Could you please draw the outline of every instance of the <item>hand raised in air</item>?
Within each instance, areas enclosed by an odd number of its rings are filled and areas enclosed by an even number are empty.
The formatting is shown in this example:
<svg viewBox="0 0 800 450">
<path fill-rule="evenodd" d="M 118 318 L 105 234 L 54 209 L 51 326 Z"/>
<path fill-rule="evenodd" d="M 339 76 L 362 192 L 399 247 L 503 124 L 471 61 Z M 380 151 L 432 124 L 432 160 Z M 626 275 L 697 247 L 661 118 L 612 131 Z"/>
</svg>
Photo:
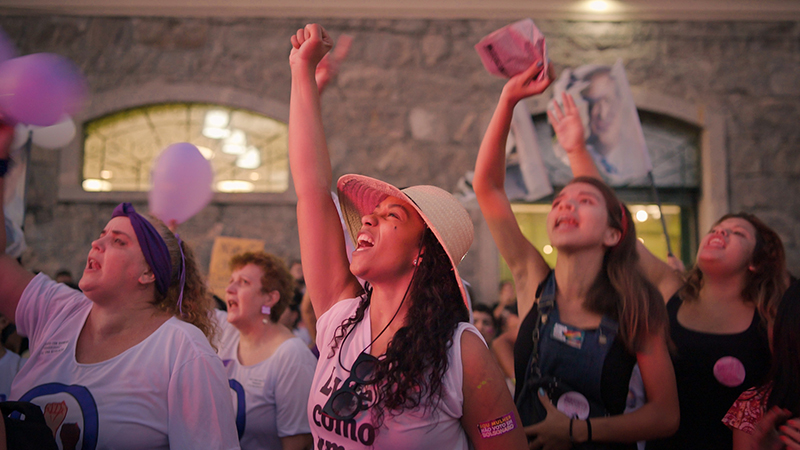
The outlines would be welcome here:
<svg viewBox="0 0 800 450">
<path fill-rule="evenodd" d="M 294 67 L 301 65 L 305 65 L 316 69 L 317 65 L 325 55 L 333 47 L 333 41 L 321 25 L 315 24 L 309 24 L 302 28 L 297 30 L 296 34 L 291 37 L 292 49 L 290 55 L 290 65 Z"/>
<path fill-rule="evenodd" d="M 559 143 L 564 150 L 568 153 L 585 146 L 584 128 L 580 114 L 572 96 L 565 92 L 562 95 L 563 110 L 555 99 L 553 102 L 553 108 L 546 111 L 550 122 L 556 134 Z"/>
<path fill-rule="evenodd" d="M 552 66 L 548 63 L 541 61 L 533 64 L 527 69 L 521 73 L 514 76 L 507 82 L 503 89 L 502 96 L 506 97 L 509 101 L 515 104 L 524 98 L 538 94 L 544 91 L 550 84 L 553 80 L 554 76 Z M 542 71 L 545 71 L 546 75 L 542 80 L 537 79 Z"/>
</svg>

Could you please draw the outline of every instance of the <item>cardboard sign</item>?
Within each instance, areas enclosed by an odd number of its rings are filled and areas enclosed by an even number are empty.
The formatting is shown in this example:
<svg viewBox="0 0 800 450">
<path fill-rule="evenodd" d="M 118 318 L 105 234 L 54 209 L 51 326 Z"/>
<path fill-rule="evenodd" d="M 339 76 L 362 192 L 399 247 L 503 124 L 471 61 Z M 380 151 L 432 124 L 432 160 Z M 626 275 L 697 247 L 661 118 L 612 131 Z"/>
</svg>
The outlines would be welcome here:
<svg viewBox="0 0 800 450">
<path fill-rule="evenodd" d="M 231 258 L 236 255 L 247 252 L 263 251 L 266 243 L 262 240 L 220 236 L 215 239 L 211 255 L 208 279 L 209 287 L 212 293 L 223 299 L 225 298 L 225 290 L 229 283 L 231 272 L 229 265 Z"/>
</svg>

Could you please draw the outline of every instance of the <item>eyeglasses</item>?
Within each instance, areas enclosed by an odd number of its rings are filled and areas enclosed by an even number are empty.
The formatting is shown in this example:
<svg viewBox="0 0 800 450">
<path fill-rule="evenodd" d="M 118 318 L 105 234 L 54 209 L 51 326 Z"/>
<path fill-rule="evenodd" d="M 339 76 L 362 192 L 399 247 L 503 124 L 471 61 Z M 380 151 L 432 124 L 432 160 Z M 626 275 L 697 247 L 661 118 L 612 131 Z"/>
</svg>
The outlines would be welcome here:
<svg viewBox="0 0 800 450">
<path fill-rule="evenodd" d="M 322 413 L 332 418 L 340 420 L 349 420 L 356 416 L 359 412 L 368 408 L 363 392 L 363 386 L 375 383 L 374 372 L 379 359 L 366 352 L 362 352 L 357 358 L 353 364 L 350 371 L 350 375 L 344 382 L 341 387 L 332 393 L 322 410 Z"/>
</svg>

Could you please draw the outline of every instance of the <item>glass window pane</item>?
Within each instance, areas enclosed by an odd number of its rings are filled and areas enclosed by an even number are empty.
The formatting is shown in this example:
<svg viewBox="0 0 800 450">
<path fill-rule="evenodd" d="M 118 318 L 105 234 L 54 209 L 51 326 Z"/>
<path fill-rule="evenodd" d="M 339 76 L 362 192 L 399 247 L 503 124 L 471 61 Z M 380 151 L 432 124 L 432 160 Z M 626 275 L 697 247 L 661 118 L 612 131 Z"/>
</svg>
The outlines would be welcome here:
<svg viewBox="0 0 800 450">
<path fill-rule="evenodd" d="M 247 192 L 278 193 L 288 191 L 287 125 L 265 116 L 248 111 L 216 105 L 195 103 L 171 103 L 145 106 L 112 114 L 85 124 L 83 171 L 84 189 L 91 191 L 148 191 L 150 187 L 150 175 L 154 161 L 163 149 L 176 142 L 189 142 L 197 146 L 212 166 L 215 175 L 213 188 L 215 192 Z"/>
</svg>

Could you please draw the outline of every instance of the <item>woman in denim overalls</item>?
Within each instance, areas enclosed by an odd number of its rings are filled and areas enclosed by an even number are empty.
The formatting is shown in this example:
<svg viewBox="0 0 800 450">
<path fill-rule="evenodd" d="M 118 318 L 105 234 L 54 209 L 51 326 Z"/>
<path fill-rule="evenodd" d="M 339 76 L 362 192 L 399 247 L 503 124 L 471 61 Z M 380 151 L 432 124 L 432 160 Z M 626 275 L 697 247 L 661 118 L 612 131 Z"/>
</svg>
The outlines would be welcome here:
<svg viewBox="0 0 800 450">
<path fill-rule="evenodd" d="M 516 398 L 521 412 L 536 407 L 530 403 L 542 402 L 544 419 L 535 424 L 524 423 L 526 433 L 535 447 L 566 448 L 578 443 L 590 443 L 590 447 L 598 448 L 597 443 L 626 443 L 672 435 L 678 426 L 679 416 L 674 374 L 667 346 L 667 316 L 661 295 L 637 270 L 636 237 L 629 211 L 605 184 L 594 178 L 576 178 L 556 196 L 547 219 L 547 229 L 551 245 L 559 251 L 553 273 L 538 251 L 522 234 L 504 189 L 505 163 L 505 146 L 514 107 L 523 98 L 537 93 L 529 71 L 511 79 L 504 88 L 478 154 L 473 185 L 479 204 L 501 254 L 510 267 L 518 292 L 519 314 L 528 322 L 534 321 L 527 336 L 521 329 L 515 351 L 517 395 L 531 379 L 543 389 L 528 399 Z M 634 357 L 639 365 L 648 402 L 634 413 L 618 414 L 614 405 L 621 399 L 607 396 L 605 383 L 625 376 L 613 376 L 618 365 L 605 362 L 616 349 Z M 571 156 L 575 150 L 585 150 L 580 116 L 571 98 L 565 95 L 563 112 L 557 105 L 551 119 L 561 145 Z M 537 289 L 541 284 L 543 298 L 547 285 L 551 284 L 549 306 L 544 299 L 541 317 L 536 307 Z M 630 371 L 623 382 L 627 387 Z M 547 388 L 552 400 L 547 399 Z"/>
</svg>

